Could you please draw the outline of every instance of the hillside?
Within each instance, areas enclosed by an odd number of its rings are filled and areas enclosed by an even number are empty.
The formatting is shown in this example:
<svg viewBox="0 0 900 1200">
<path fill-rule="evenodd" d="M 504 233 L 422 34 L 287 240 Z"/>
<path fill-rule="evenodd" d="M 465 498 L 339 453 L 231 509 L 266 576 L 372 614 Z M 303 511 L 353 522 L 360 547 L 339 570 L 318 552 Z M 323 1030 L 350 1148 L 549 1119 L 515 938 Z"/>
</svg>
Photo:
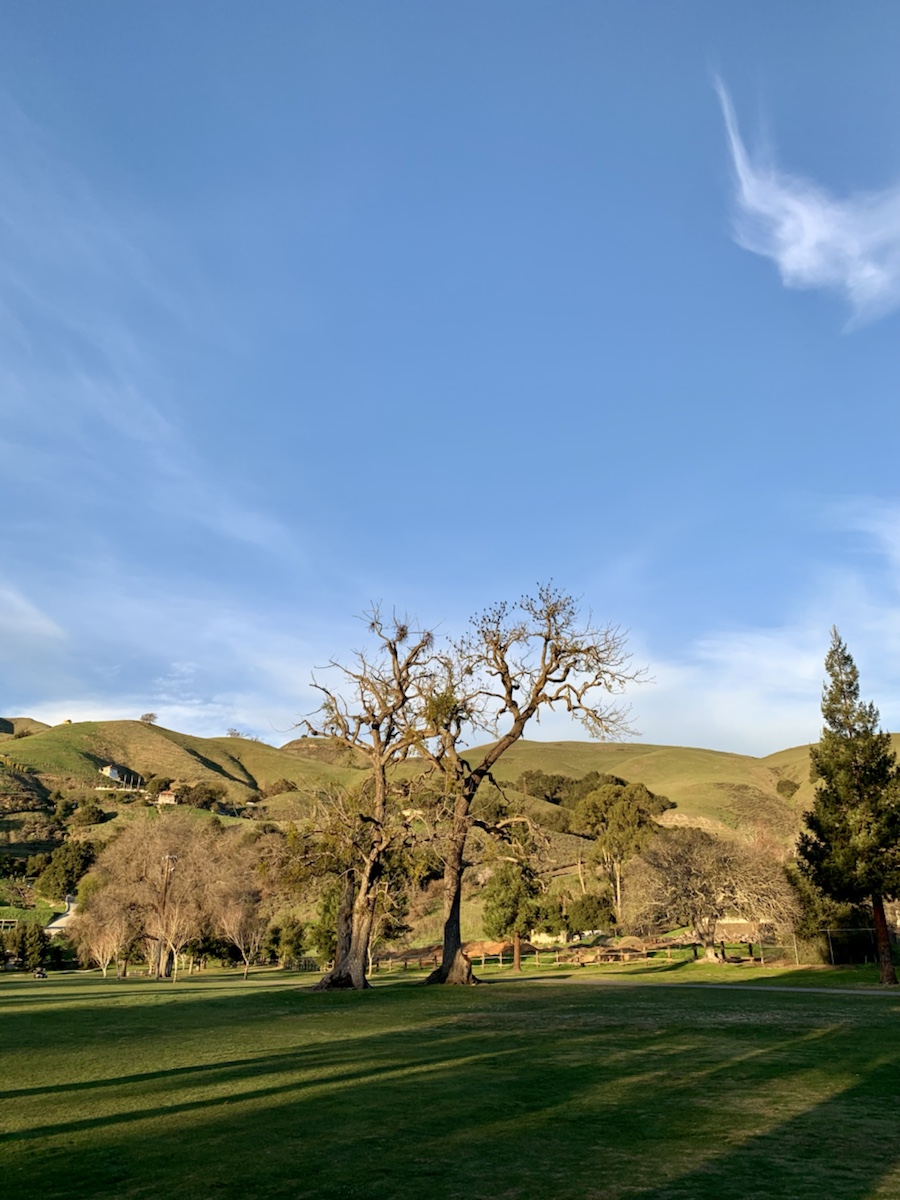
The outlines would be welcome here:
<svg viewBox="0 0 900 1200">
<path fill-rule="evenodd" d="M 761 826 L 782 841 L 795 833 L 813 790 L 808 781 L 808 747 L 798 747 L 763 759 L 720 751 L 630 743 L 552 742 L 521 741 L 506 754 L 498 771 L 499 780 L 512 782 L 527 769 L 578 777 L 592 771 L 617 775 L 631 782 L 642 781 L 651 791 L 668 796 L 677 806 L 663 817 L 664 823 L 699 825 L 722 833 Z M 776 789 L 783 778 L 800 785 L 794 796 L 786 797 Z"/>
<path fill-rule="evenodd" d="M 187 784 L 217 783 L 225 786 L 229 802 L 242 805 L 286 779 L 299 790 L 272 796 L 259 813 L 282 821 L 301 814 L 311 791 L 324 785 L 347 785 L 359 779 L 361 761 L 327 740 L 299 738 L 280 748 L 240 737 L 201 738 L 137 721 L 72 722 L 51 728 L 26 718 L 0 718 L 0 805 L 7 813 L 35 808 L 35 802 L 52 791 L 94 788 L 105 782 L 98 772 L 107 764 L 144 778 L 163 777 Z M 591 771 L 614 774 L 668 796 L 677 806 L 662 818 L 669 824 L 695 824 L 725 833 L 762 828 L 781 842 L 791 841 L 812 798 L 807 746 L 790 748 L 762 758 L 696 748 L 649 745 L 641 743 L 546 742 L 521 740 L 502 760 L 497 775 L 514 804 L 522 803 L 534 819 L 555 829 L 566 828 L 561 812 L 545 800 L 520 797 L 514 786 L 522 772 L 532 770 L 579 777 Z"/>
<path fill-rule="evenodd" d="M 52 728 L 42 722 L 30 718 L 17 717 L 13 718 L 0 718 L 0 741 L 13 739 L 17 734 L 21 736 L 39 732 Z"/>
<path fill-rule="evenodd" d="M 343 783 L 349 770 L 282 751 L 262 743 L 237 737 L 199 738 L 137 721 L 111 721 L 107 722 L 80 722 L 51 727 L 5 744 L 0 754 L 6 754 L 14 766 L 32 769 L 48 788 L 95 787 L 103 781 L 98 772 L 107 764 L 142 777 L 164 776 L 185 783 L 221 783 L 232 800 L 243 801 L 284 777 L 307 789 L 328 782 Z"/>
</svg>

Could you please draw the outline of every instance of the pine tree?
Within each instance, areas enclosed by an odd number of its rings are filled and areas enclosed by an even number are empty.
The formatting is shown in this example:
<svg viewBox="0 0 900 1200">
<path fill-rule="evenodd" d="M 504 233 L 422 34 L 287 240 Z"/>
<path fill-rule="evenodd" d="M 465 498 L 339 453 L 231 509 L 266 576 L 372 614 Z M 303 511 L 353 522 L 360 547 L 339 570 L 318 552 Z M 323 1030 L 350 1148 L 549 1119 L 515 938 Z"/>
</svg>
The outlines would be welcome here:
<svg viewBox="0 0 900 1200">
<path fill-rule="evenodd" d="M 874 704 L 860 702 L 858 671 L 835 627 L 825 663 L 828 680 L 823 688 L 822 709 L 824 725 L 820 741 L 810 750 L 812 779 L 819 781 L 812 811 L 805 816 L 806 830 L 799 839 L 800 868 L 825 894 L 836 900 L 853 903 L 868 902 L 873 910 L 882 984 L 897 984 L 883 902 L 900 892 L 900 780 L 889 734 L 879 730 L 879 714 Z"/>
</svg>

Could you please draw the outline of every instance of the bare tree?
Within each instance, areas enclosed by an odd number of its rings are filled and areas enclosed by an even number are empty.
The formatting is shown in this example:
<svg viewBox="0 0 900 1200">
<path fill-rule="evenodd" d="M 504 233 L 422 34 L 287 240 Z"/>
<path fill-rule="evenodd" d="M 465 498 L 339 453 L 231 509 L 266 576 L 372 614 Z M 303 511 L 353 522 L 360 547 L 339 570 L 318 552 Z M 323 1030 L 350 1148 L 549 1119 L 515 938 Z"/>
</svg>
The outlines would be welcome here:
<svg viewBox="0 0 900 1200">
<path fill-rule="evenodd" d="M 251 843 L 225 836 L 219 839 L 209 892 L 208 901 L 211 919 L 215 928 L 237 948 L 244 964 L 244 980 L 248 977 L 250 965 L 257 957 L 270 924 L 265 892 L 266 876 L 262 870 L 259 857 Z"/>
<path fill-rule="evenodd" d="M 107 887 L 93 893 L 79 909 L 70 924 L 68 931 L 84 963 L 95 962 L 100 968 L 105 979 L 111 962 L 123 959 L 139 932 L 136 914 L 127 897 L 117 893 L 117 889 Z M 117 973 L 117 978 L 122 976 L 121 968 Z"/>
<path fill-rule="evenodd" d="M 165 973 L 166 959 L 171 956 L 173 963 L 173 982 L 177 977 L 177 958 L 187 942 L 201 933 L 207 920 L 207 890 L 208 868 L 213 858 L 213 845 L 217 832 L 213 826 L 176 810 L 165 814 L 149 814 L 133 821 L 105 848 L 98 861 L 98 870 L 103 886 L 111 889 L 111 895 L 126 898 L 137 916 L 141 932 L 151 950 L 151 968 L 158 979 Z"/>
<path fill-rule="evenodd" d="M 662 831 L 642 855 L 643 863 L 650 870 L 642 873 L 642 916 L 644 921 L 689 926 L 704 949 L 704 957 L 716 960 L 716 926 L 724 916 L 731 914 L 766 925 L 788 926 L 797 912 L 796 901 L 781 863 L 763 851 L 715 837 L 698 828 Z"/>
<path fill-rule="evenodd" d="M 491 779 L 494 766 L 543 712 L 559 709 L 578 719 L 592 737 L 607 739 L 629 733 L 627 706 L 607 699 L 644 675 L 631 667 L 623 632 L 615 626 L 595 626 L 590 614 L 582 615 L 574 598 L 548 583 L 515 604 L 499 603 L 472 620 L 469 633 L 446 652 L 435 656 L 435 671 L 423 709 L 425 732 L 418 750 L 441 785 L 446 811 L 444 846 L 444 923 L 442 961 L 428 979 L 429 983 L 473 983 L 471 964 L 462 951 L 460 912 L 467 840 L 475 821 L 471 807 L 480 786 Z M 472 751 L 465 746 L 478 731 L 495 739 L 488 746 Z"/>
<path fill-rule="evenodd" d="M 334 661 L 329 665 L 342 673 L 347 696 L 315 680 L 314 685 L 324 698 L 316 718 L 300 723 L 311 736 L 324 736 L 366 757 L 369 775 L 360 791 L 358 808 L 348 821 L 349 860 L 344 870 L 344 892 L 338 920 L 338 947 L 333 967 L 316 986 L 322 989 L 367 987 L 366 971 L 386 853 L 408 827 L 399 812 L 405 790 L 402 780 L 391 776 L 391 769 L 405 761 L 423 740 L 424 703 L 431 691 L 433 638 L 429 631 L 413 631 L 409 622 L 395 616 L 387 621 L 377 607 L 367 614 L 369 632 L 375 641 L 374 651 L 357 651 L 350 667 Z"/>
</svg>

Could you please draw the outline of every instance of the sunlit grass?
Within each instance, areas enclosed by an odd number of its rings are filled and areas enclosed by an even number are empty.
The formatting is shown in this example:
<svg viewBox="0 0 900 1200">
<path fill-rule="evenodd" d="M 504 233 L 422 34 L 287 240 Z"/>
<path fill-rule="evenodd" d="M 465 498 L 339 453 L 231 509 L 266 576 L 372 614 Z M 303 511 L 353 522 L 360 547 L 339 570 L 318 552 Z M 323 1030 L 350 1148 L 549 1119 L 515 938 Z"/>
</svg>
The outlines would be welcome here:
<svg viewBox="0 0 900 1200">
<path fill-rule="evenodd" d="M 316 994 L 307 989 L 310 977 L 263 971 L 245 984 L 231 972 L 160 985 L 139 977 L 120 984 L 91 975 L 0 979 L 0 1020 L 4 1065 L 0 1090 L 0 1170 L 9 1195 L 51 1198 L 260 1197 L 680 1197 L 830 1197 L 837 1200 L 898 1196 L 895 1104 L 900 997 L 863 988 L 857 994 L 799 991 L 796 984 L 842 982 L 829 972 L 756 972 L 754 978 L 793 986 L 790 992 L 737 988 L 665 987 L 666 971 L 637 976 L 637 965 L 512 975 L 487 968 L 488 985 L 471 989 L 422 989 L 415 974 L 386 976 L 367 994 Z M 719 979 L 719 969 L 689 966 L 667 974 L 688 982 Z M 847 988 L 868 980 L 844 978 Z"/>
</svg>

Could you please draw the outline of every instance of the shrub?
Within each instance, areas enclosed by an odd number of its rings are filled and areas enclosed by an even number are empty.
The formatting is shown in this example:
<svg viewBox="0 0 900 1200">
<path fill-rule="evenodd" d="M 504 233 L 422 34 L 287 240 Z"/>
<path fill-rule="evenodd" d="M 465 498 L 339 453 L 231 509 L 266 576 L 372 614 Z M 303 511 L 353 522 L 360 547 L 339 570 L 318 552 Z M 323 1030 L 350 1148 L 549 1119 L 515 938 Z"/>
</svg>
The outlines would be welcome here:
<svg viewBox="0 0 900 1200">
<path fill-rule="evenodd" d="M 91 800 L 80 803 L 71 818 L 72 826 L 83 827 L 94 824 L 99 824 L 105 820 L 105 814 L 96 801 Z"/>
</svg>

